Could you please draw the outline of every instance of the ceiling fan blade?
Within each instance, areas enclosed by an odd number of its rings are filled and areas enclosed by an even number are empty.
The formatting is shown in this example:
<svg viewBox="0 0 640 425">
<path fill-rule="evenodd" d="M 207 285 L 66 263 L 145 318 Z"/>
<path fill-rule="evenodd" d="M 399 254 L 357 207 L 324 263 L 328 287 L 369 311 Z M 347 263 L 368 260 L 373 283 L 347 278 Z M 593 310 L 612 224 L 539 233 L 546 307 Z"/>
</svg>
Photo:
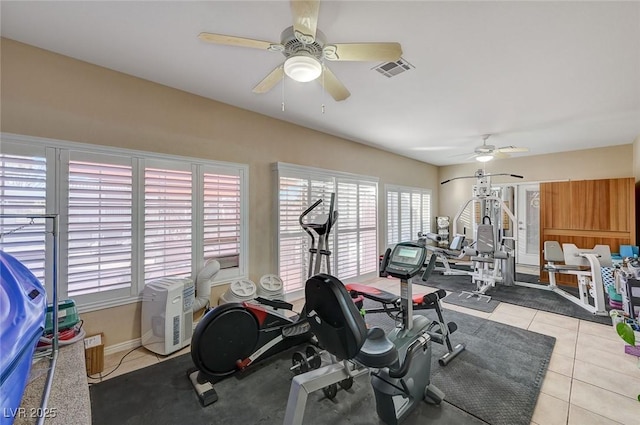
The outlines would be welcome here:
<svg viewBox="0 0 640 425">
<path fill-rule="evenodd" d="M 265 93 L 269 91 L 280 81 L 281 81 L 284 75 L 283 65 L 282 64 L 277 67 L 270 73 L 260 82 L 254 87 L 252 91 L 260 94 Z"/>
<path fill-rule="evenodd" d="M 328 60 L 341 61 L 397 61 L 402 56 L 402 49 L 400 44 L 395 42 L 385 42 L 381 43 L 345 43 L 326 45 L 323 50 L 324 57 Z"/>
<path fill-rule="evenodd" d="M 529 150 L 528 148 L 511 146 L 507 146 L 499 148 L 495 150 L 502 153 L 511 153 L 528 152 Z"/>
<path fill-rule="evenodd" d="M 319 0 L 313 0 L 309 1 L 303 0 L 291 0 L 291 9 L 293 17 L 294 25 L 293 24 L 295 37 L 305 44 L 310 44 L 315 41 L 319 9 Z"/>
<path fill-rule="evenodd" d="M 273 43 L 266 41 L 245 38 L 226 35 L 203 32 L 198 35 L 199 39 L 206 42 L 225 45 L 254 48 L 265 50 L 272 50 L 272 46 L 279 46 L 279 43 Z"/>
<path fill-rule="evenodd" d="M 323 74 L 317 79 L 327 92 L 333 97 L 335 101 L 341 101 L 347 99 L 350 95 L 350 93 L 346 87 L 342 84 L 328 67 L 324 66 L 323 69 Z"/>
</svg>

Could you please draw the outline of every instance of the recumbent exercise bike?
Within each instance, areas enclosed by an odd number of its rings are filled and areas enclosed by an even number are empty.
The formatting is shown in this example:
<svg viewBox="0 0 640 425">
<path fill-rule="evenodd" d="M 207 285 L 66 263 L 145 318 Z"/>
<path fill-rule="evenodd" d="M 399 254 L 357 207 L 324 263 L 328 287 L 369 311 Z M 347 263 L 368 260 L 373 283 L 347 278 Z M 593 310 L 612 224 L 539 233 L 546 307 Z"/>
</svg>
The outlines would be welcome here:
<svg viewBox="0 0 640 425">
<path fill-rule="evenodd" d="M 430 323 L 426 317 L 412 314 L 413 302 L 410 279 L 421 271 L 426 257 L 426 248 L 412 243 L 400 243 L 395 247 L 386 270 L 389 275 L 401 279 L 402 325 L 387 334 L 380 328 L 367 329 L 364 320 L 346 288 L 337 278 L 326 274 L 315 275 L 308 280 L 305 287 L 306 305 L 305 314 L 312 331 L 322 347 L 338 360 L 327 366 L 298 375 L 293 379 L 284 420 L 285 425 L 302 424 L 308 393 L 370 372 L 376 403 L 377 414 L 387 425 L 396 425 L 403 421 L 422 400 L 439 405 L 444 398 L 444 394 L 430 382 L 431 364 L 431 338 L 427 330 Z"/>
</svg>

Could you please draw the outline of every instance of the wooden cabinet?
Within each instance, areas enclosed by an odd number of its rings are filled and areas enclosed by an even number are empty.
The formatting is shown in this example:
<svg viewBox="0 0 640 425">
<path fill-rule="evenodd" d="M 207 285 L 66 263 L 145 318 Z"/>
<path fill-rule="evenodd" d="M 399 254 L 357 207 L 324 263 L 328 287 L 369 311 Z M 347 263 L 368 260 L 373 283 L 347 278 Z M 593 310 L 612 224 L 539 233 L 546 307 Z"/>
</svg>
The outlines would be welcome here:
<svg viewBox="0 0 640 425">
<path fill-rule="evenodd" d="M 635 179 L 627 178 L 558 182 L 540 183 L 540 192 L 541 211 L 540 218 L 540 248 L 546 240 L 556 240 L 561 243 L 572 243 L 581 248 L 590 248 L 597 244 L 605 244 L 610 246 L 612 252 L 618 252 L 620 245 L 636 245 L 635 191 Z M 576 285 L 576 277 L 569 275 L 562 275 L 558 283 L 572 284 Z M 548 281 L 548 274 L 541 272 L 541 281 Z M 540 254 L 541 264 L 545 264 L 542 250 Z"/>
</svg>

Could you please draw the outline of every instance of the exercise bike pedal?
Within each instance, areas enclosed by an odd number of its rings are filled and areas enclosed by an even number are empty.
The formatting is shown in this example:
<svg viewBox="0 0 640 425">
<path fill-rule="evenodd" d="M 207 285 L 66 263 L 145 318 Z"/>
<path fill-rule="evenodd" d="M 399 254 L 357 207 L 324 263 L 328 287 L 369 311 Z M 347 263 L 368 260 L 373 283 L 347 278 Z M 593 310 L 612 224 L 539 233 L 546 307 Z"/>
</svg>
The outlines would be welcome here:
<svg viewBox="0 0 640 425">
<path fill-rule="evenodd" d="M 454 322 L 449 322 L 448 324 L 447 322 L 447 327 L 450 334 L 454 333 L 458 328 L 456 323 Z"/>
<path fill-rule="evenodd" d="M 430 384 L 425 388 L 424 395 L 424 401 L 430 404 L 440 405 L 443 400 L 444 400 L 445 396 L 444 392 L 443 392 L 432 384 Z"/>
</svg>

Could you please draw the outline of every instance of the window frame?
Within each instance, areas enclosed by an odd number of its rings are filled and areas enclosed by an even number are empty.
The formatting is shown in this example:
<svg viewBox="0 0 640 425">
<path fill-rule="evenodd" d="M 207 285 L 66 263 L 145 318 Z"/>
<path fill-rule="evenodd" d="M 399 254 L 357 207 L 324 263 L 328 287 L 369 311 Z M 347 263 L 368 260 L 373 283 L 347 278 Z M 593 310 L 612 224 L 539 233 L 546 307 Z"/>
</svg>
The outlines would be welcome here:
<svg viewBox="0 0 640 425">
<path fill-rule="evenodd" d="M 139 214 L 144 214 L 144 173 L 145 163 L 166 163 L 181 164 L 192 169 L 192 267 L 192 278 L 204 265 L 204 243 L 198 235 L 202 235 L 204 215 L 204 193 L 202 181 L 205 173 L 214 173 L 239 176 L 239 196 L 240 208 L 239 233 L 240 247 L 238 267 L 220 270 L 212 286 L 223 284 L 232 280 L 248 278 L 249 254 L 249 201 L 248 197 L 249 185 L 249 166 L 244 164 L 143 151 L 8 133 L 2 132 L 0 136 L 0 151 L 4 153 L 27 156 L 44 150 L 46 165 L 46 214 L 59 214 L 60 220 L 60 248 L 58 291 L 61 300 L 67 297 L 67 262 L 65 246 L 68 235 L 68 161 L 70 152 L 80 155 L 86 154 L 92 157 L 131 157 L 133 170 L 132 223 L 132 281 L 130 291 L 111 293 L 107 291 L 74 297 L 80 312 L 90 311 L 138 302 L 142 300 L 141 294 L 144 287 L 144 218 Z M 51 246 L 46 245 L 45 272 L 48 293 L 52 293 L 52 288 L 48 287 L 53 266 Z"/>
</svg>

